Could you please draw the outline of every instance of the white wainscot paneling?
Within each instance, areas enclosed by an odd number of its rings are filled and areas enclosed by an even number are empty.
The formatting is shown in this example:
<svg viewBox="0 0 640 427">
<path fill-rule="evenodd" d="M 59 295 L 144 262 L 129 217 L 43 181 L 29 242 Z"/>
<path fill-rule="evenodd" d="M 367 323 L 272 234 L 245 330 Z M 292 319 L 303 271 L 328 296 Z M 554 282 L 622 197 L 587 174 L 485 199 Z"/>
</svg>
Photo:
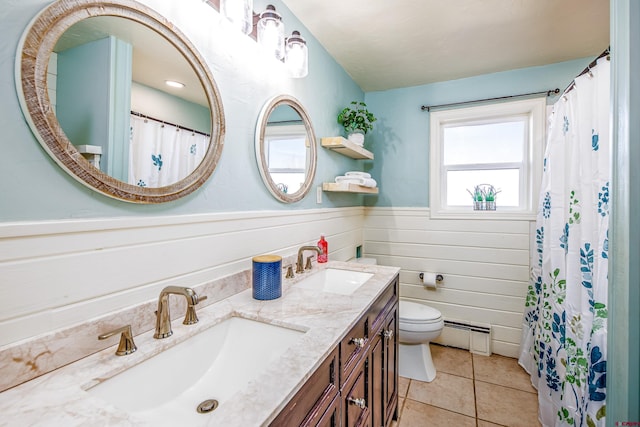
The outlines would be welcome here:
<svg viewBox="0 0 640 427">
<path fill-rule="evenodd" d="M 498 220 L 430 219 L 429 208 L 367 208 L 365 212 L 364 233 L 364 248 L 367 256 L 376 258 L 378 263 L 400 267 L 400 292 L 402 297 L 431 305 L 441 311 L 446 319 L 492 324 L 492 352 L 516 358 L 518 352 L 525 299 L 529 276 L 530 236 L 530 220 Z M 419 273 L 425 271 L 443 274 L 444 282 L 435 290 L 425 288 L 420 282 Z"/>
<path fill-rule="evenodd" d="M 156 298 L 160 290 L 167 285 L 193 286 L 251 268 L 251 257 L 261 254 L 273 253 L 285 256 L 294 254 L 299 246 L 316 243 L 321 232 L 326 233 L 331 259 L 344 261 L 354 257 L 357 245 L 362 245 L 363 207 L 351 208 L 244 212 L 168 217 L 128 218 L 26 223 L 5 223 L 0 226 L 0 346 L 71 325 Z"/>
</svg>

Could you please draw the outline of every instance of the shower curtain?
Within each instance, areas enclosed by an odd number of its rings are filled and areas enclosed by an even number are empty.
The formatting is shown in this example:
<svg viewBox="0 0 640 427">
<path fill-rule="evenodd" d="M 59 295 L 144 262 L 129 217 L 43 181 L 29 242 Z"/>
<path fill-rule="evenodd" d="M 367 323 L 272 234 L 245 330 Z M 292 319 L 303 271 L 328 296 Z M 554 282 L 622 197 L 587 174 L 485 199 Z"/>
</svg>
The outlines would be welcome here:
<svg viewBox="0 0 640 427">
<path fill-rule="evenodd" d="M 188 176 L 201 162 L 208 148 L 209 136 L 179 128 L 153 120 L 132 115 L 131 121 L 129 175 L 129 183 L 135 185 L 146 187 L 161 187 L 173 184 Z"/>
<path fill-rule="evenodd" d="M 531 276 L 526 299 L 519 362 L 531 376 L 532 383 L 538 390 L 540 420 L 544 426 L 605 426 L 607 347 L 608 230 L 609 224 L 610 179 L 609 96 L 610 68 L 607 58 L 601 58 L 590 71 L 576 78 L 573 87 L 553 107 L 543 167 L 543 175 L 531 262 Z"/>
</svg>

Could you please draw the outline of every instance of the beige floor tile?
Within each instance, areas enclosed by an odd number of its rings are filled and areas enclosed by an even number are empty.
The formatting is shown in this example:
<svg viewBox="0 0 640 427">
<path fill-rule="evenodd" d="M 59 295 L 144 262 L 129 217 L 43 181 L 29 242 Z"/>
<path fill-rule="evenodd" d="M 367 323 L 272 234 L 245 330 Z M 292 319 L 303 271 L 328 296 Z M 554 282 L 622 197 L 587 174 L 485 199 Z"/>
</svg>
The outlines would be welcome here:
<svg viewBox="0 0 640 427">
<path fill-rule="evenodd" d="M 495 424 L 487 421 L 481 420 L 477 420 L 477 427 L 503 427 L 498 424 Z"/>
<path fill-rule="evenodd" d="M 400 420 L 398 427 L 436 427 L 445 426 L 468 427 L 476 427 L 476 420 L 473 418 L 425 404 L 408 399 L 407 398 L 402 418 Z"/>
<path fill-rule="evenodd" d="M 398 393 L 399 397 L 406 397 L 410 381 L 410 379 L 405 377 L 399 377 L 398 384 Z"/>
<path fill-rule="evenodd" d="M 473 380 L 441 372 L 436 375 L 435 380 L 430 383 L 412 380 L 409 387 L 407 398 L 420 402 L 473 417 L 476 416 L 475 408 Z"/>
<path fill-rule="evenodd" d="M 435 344 L 431 344 L 430 347 L 432 357 L 437 372 L 443 372 L 468 378 L 473 378 L 473 369 L 471 355 L 470 351 Z"/>
<path fill-rule="evenodd" d="M 476 381 L 475 386 L 478 418 L 484 420 L 510 427 L 526 427 L 539 426 L 538 417 L 538 408 L 537 395 L 507 387 L 488 383 L 480 381 Z"/>
<path fill-rule="evenodd" d="M 398 403 L 398 419 L 400 419 L 402 415 L 403 408 L 405 403 L 405 399 L 403 398 L 399 398 Z"/>
<path fill-rule="evenodd" d="M 497 355 L 485 356 L 473 354 L 473 366 L 475 379 L 481 381 L 513 388 L 532 393 L 537 393 L 531 384 L 530 377 L 522 367 L 518 365 L 517 359 Z"/>
</svg>

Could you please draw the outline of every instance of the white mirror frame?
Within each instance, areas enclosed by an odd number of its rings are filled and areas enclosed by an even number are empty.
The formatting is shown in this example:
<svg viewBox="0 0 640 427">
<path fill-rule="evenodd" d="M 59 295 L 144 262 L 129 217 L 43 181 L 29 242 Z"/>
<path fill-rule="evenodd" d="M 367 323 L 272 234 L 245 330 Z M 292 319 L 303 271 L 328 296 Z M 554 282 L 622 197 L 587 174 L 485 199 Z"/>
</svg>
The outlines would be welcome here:
<svg viewBox="0 0 640 427">
<path fill-rule="evenodd" d="M 172 201 L 185 196 L 199 188 L 212 174 L 220 158 L 223 146 L 225 126 L 221 97 L 206 62 L 187 38 L 168 20 L 151 9 L 132 0 L 110 0 L 106 1 L 84 0 L 60 0 L 48 6 L 36 16 L 28 26 L 19 43 L 16 58 L 16 83 L 18 95 L 24 115 L 36 138 L 53 159 L 75 179 L 92 189 L 115 199 L 135 203 L 159 203 Z M 136 186 L 113 178 L 92 165 L 80 154 L 61 128 L 51 104 L 47 88 L 47 69 L 50 56 L 59 37 L 74 24 L 87 18 L 105 15 L 126 18 L 154 30 L 170 42 L 184 57 L 199 78 L 209 103 L 211 116 L 211 138 L 207 152 L 199 166 L 187 177 L 169 186 L 153 188 Z"/>
<path fill-rule="evenodd" d="M 255 137 L 255 145 L 256 159 L 261 176 L 266 187 L 273 196 L 280 201 L 286 203 L 293 203 L 302 200 L 310 191 L 315 175 L 317 163 L 317 151 L 315 134 L 308 113 L 299 101 L 294 97 L 287 95 L 281 95 L 273 98 L 266 103 L 259 116 Z M 283 105 L 289 106 L 294 109 L 301 118 L 304 124 L 309 142 L 309 168 L 305 175 L 305 181 L 299 190 L 294 193 L 289 194 L 281 191 L 271 177 L 268 167 L 264 141 L 265 137 L 265 132 L 270 115 L 277 107 Z"/>
</svg>

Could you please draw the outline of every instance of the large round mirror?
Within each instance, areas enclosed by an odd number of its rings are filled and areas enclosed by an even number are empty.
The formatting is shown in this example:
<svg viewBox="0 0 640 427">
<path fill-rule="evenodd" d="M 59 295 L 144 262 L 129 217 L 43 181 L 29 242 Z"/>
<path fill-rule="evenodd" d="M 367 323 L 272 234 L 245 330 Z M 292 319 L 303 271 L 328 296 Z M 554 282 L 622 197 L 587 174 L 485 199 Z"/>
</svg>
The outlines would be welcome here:
<svg viewBox="0 0 640 427">
<path fill-rule="evenodd" d="M 316 165 L 316 142 L 310 118 L 302 105 L 294 97 L 282 95 L 274 98 L 265 105 L 259 117 L 255 143 L 257 163 L 262 177 L 265 184 L 274 197 L 283 202 L 290 203 L 299 201 L 309 192 L 315 175 Z"/>
<path fill-rule="evenodd" d="M 224 115 L 218 90 L 205 61 L 186 37 L 162 16 L 145 6 L 130 0 L 93 1 L 89 0 L 67 0 L 53 3 L 39 14 L 26 30 L 18 50 L 17 77 L 18 92 L 25 116 L 38 140 L 54 159 L 78 181 L 106 195 L 129 202 L 156 203 L 171 201 L 195 191 L 211 176 L 221 154 L 224 134 Z"/>
</svg>

